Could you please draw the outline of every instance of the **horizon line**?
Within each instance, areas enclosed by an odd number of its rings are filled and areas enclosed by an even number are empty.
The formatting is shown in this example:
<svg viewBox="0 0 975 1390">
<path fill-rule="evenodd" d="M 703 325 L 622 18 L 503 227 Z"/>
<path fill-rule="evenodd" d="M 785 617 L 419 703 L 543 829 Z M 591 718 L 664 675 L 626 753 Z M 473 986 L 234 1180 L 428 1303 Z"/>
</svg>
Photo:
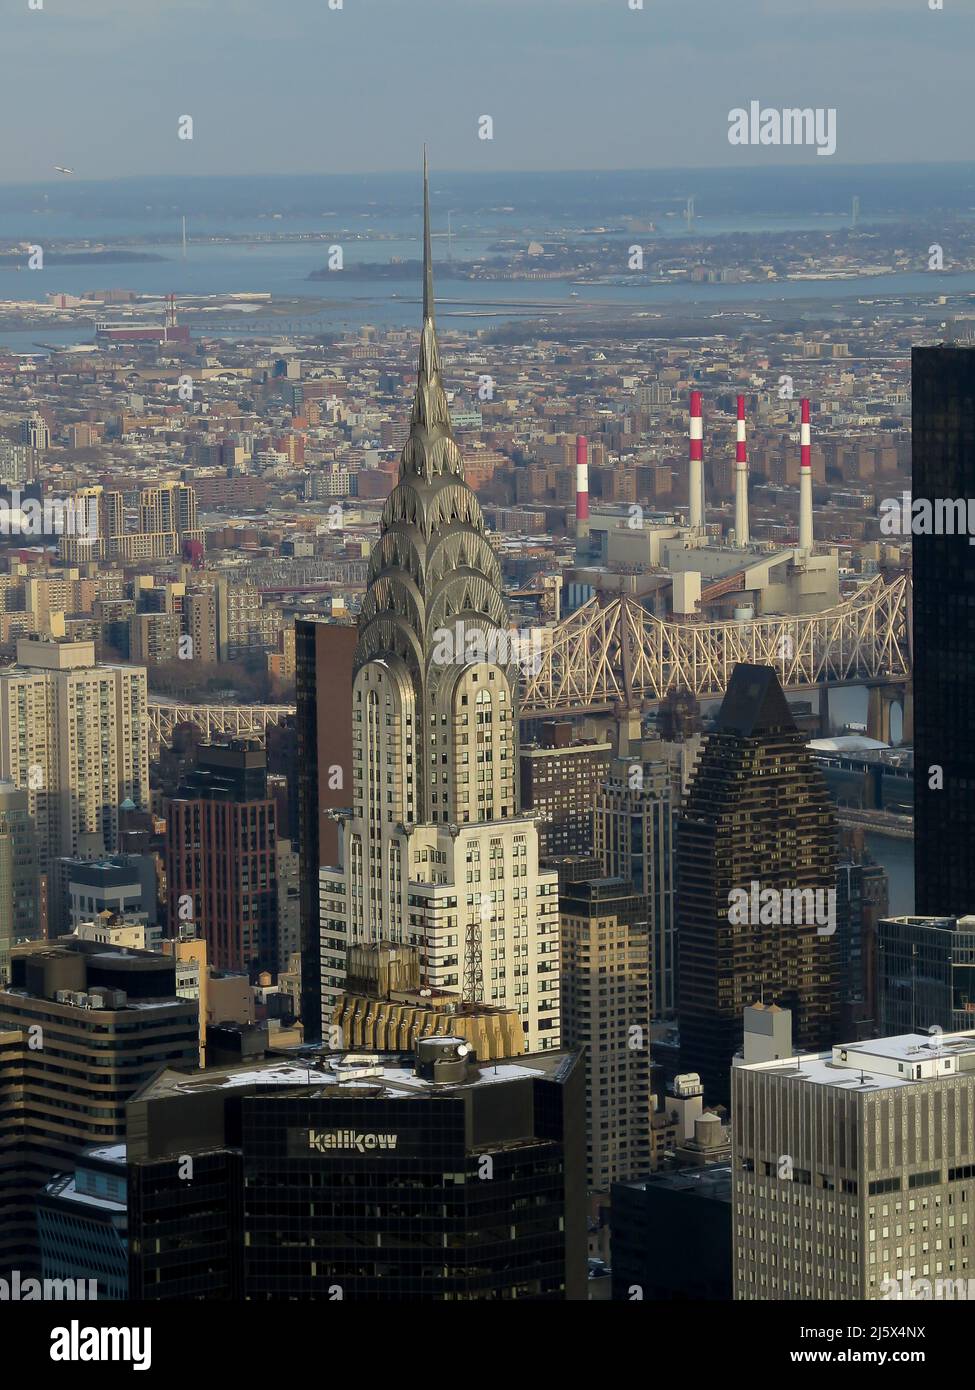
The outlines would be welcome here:
<svg viewBox="0 0 975 1390">
<path fill-rule="evenodd" d="M 413 177 L 415 172 L 407 167 L 339 171 L 253 171 L 234 173 L 197 172 L 191 173 L 132 173 L 86 177 L 56 175 L 43 179 L 0 179 L 0 188 L 28 188 L 74 184 L 110 184 L 141 180 L 162 179 L 209 182 L 230 179 L 268 180 L 290 178 L 303 179 Z M 786 163 L 737 162 L 733 165 L 680 165 L 556 168 L 507 169 L 440 168 L 437 176 L 536 177 L 540 175 L 684 174 L 747 173 L 765 171 L 772 173 L 809 172 L 811 168 L 826 170 L 822 165 L 803 160 Z M 969 167 L 975 170 L 975 159 L 958 160 L 833 162 L 829 169 L 859 170 L 900 169 L 904 170 L 945 169 Z"/>
</svg>

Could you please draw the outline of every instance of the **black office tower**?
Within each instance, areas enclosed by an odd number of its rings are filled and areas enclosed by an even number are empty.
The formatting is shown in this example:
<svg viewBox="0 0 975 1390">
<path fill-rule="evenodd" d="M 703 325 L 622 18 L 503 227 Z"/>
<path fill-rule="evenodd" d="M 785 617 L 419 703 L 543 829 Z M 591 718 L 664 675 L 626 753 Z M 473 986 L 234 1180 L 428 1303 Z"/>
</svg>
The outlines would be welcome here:
<svg viewBox="0 0 975 1390">
<path fill-rule="evenodd" d="M 913 535 L 913 601 L 915 777 L 915 913 L 925 916 L 961 916 L 975 911 L 975 761 L 975 548 L 965 533 Z M 912 350 L 913 502 L 930 502 L 933 522 L 949 511 L 943 504 L 975 497 L 975 347 L 942 345 Z"/>
<path fill-rule="evenodd" d="M 547 1053 L 480 1065 L 461 1039 L 438 1037 L 420 1041 L 415 1058 L 398 1054 L 299 1059 L 217 1070 L 192 1079 L 166 1071 L 145 1087 L 129 1109 L 130 1296 L 137 1299 L 317 1299 L 338 1301 L 582 1300 L 586 1299 L 585 1076 L 578 1054 Z"/>
<path fill-rule="evenodd" d="M 732 1171 L 729 1163 L 652 1174 L 642 1181 L 613 1184 L 611 1200 L 611 1250 L 613 1301 L 732 1300 Z"/>
<path fill-rule="evenodd" d="M 836 814 L 820 769 L 813 764 L 804 735 L 798 730 L 773 667 L 740 664 L 735 666 L 714 732 L 708 735 L 678 823 L 679 1020 L 682 1071 L 699 1073 L 710 1102 L 729 1102 L 731 1061 L 743 1042 L 743 1009 L 759 1000 L 792 1009 L 796 1049 L 813 1050 L 833 1045 L 839 1021 L 839 978 L 835 912 Z"/>
</svg>

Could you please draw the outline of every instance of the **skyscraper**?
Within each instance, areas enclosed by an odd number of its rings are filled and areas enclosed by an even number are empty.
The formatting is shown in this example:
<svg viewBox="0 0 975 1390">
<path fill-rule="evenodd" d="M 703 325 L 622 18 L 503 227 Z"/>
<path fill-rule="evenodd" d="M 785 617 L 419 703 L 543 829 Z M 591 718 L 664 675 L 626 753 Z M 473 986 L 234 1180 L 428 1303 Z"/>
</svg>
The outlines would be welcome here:
<svg viewBox="0 0 975 1390">
<path fill-rule="evenodd" d="M 684 1300 L 726 1300 L 732 1297 L 731 1208 L 731 1169 L 727 1162 L 657 1173 L 641 1180 L 615 1184 L 612 1189 L 611 1252 L 613 1298 L 617 1301 L 632 1301 L 636 1287 L 643 1301 Z"/>
<path fill-rule="evenodd" d="M 965 533 L 913 536 L 913 594 L 915 793 L 915 911 L 920 915 L 959 916 L 975 911 L 975 856 L 970 852 L 975 833 L 975 726 L 971 720 L 972 673 L 975 668 L 975 628 L 970 601 L 975 590 L 975 550 Z M 972 347 L 939 345 L 912 350 L 912 491 L 914 502 L 962 501 L 975 495 L 975 351 Z"/>
<path fill-rule="evenodd" d="M 243 738 L 224 745 L 202 745 L 197 754 L 197 764 L 167 808 L 167 880 L 171 934 L 175 935 L 180 923 L 192 921 L 208 944 L 210 961 L 219 969 L 256 972 L 278 970 L 278 911 L 276 865 L 276 804 L 267 794 L 266 753 Z"/>
<path fill-rule="evenodd" d="M 656 742 L 657 756 L 646 756 L 655 744 L 636 741 L 629 755 L 612 758 L 607 779 L 595 798 L 594 837 L 596 855 L 601 857 L 605 875 L 630 880 L 636 893 L 646 896 L 649 931 L 652 1016 L 656 1019 L 673 1018 L 676 1010 L 675 849 L 676 804 L 673 769 Z"/>
<path fill-rule="evenodd" d="M 973 1261 L 969 1215 L 975 1195 L 975 1166 L 972 1162 L 971 1119 L 975 1105 L 975 1034 L 968 1032 L 933 1037 L 916 1033 L 833 1047 L 826 1051 L 735 1066 L 733 1074 L 734 1287 L 736 1300 L 873 1300 L 900 1296 L 905 1280 L 971 1277 Z"/>
<path fill-rule="evenodd" d="M 300 904 L 302 972 L 302 1017 L 306 1041 L 321 1039 L 322 980 L 319 875 L 322 865 L 336 862 L 341 844 L 336 821 L 330 818 L 331 811 L 348 805 L 352 782 L 352 671 L 358 633 L 353 626 L 316 617 L 299 617 L 295 623 L 297 778 L 297 811 L 300 863 Z"/>
<path fill-rule="evenodd" d="M 172 532 L 180 534 L 188 530 L 195 530 L 197 523 L 197 505 L 195 491 L 191 485 L 180 482 L 170 482 L 142 489 L 139 496 L 140 531 L 147 533 Z"/>
<path fill-rule="evenodd" d="M 28 939 L 40 934 L 37 863 L 34 828 L 29 815 L 27 792 L 8 781 L 0 780 L 0 988 L 9 980 L 10 948 L 15 941 Z"/>
<path fill-rule="evenodd" d="M 631 883 L 618 878 L 567 883 L 560 897 L 562 940 L 562 1024 L 564 1045 L 584 1052 L 587 1076 L 588 1184 L 595 1191 L 607 1191 L 614 1181 L 645 1175 L 650 1169 L 650 1117 L 651 961 L 646 898 L 634 891 Z"/>
<path fill-rule="evenodd" d="M 56 860 L 84 851 L 100 854 L 113 852 L 117 846 L 120 806 L 128 798 L 138 807 L 149 806 L 149 729 L 146 669 L 96 662 L 93 642 L 25 638 L 17 642 L 17 663 L 0 672 L 0 774 L 28 792 L 29 810 L 36 827 L 40 872 L 49 872 Z"/>
<path fill-rule="evenodd" d="M 397 484 L 384 507 L 380 539 L 372 552 L 360 618 L 353 679 L 353 780 L 339 866 L 322 870 L 322 985 L 329 1016 L 341 992 L 348 944 L 372 941 L 410 942 L 420 946 L 422 978 L 430 986 L 459 989 L 471 1001 L 513 1007 L 521 1014 L 530 1052 L 559 1047 L 558 876 L 539 871 L 535 822 L 518 811 L 517 658 L 499 567 L 476 496 L 465 480 L 461 455 L 452 433 L 435 329 L 428 183 L 424 169 L 424 261 L 423 322 L 417 387 Z"/>
<path fill-rule="evenodd" d="M 333 1021 L 341 1027 L 336 1039 L 342 1046 L 358 1052 L 414 1049 L 420 1039 L 444 1034 L 445 1030 L 468 1044 L 481 1064 L 524 1055 L 524 1031 L 519 1016 L 512 1010 L 460 1001 L 458 992 L 436 992 L 420 985 L 418 948 L 410 946 L 369 945 L 352 946 L 347 969 L 347 991 Z"/>
<path fill-rule="evenodd" d="M 699 1073 L 711 1101 L 728 1100 L 730 1063 L 742 1040 L 744 1008 L 758 1000 L 791 1008 L 799 1047 L 825 1047 L 835 1034 L 839 1006 L 835 925 L 836 815 L 821 772 L 813 764 L 773 668 L 741 664 L 734 669 L 714 733 L 708 736 L 678 826 L 679 1013 L 682 1069 Z M 830 900 L 833 904 L 833 922 L 827 920 Z"/>
<path fill-rule="evenodd" d="M 107 1300 L 125 1300 L 128 1283 L 126 1178 L 125 1144 L 87 1148 L 79 1158 L 73 1171 L 58 1174 L 47 1183 L 36 1200 L 42 1277 L 52 1279 L 94 1280 L 99 1298 Z"/>
<path fill-rule="evenodd" d="M 878 1031 L 878 922 L 887 915 L 889 890 L 888 877 L 883 867 L 858 850 L 851 852 L 843 847 L 836 873 L 837 967 L 839 987 L 841 1035 L 851 1039 L 873 1036 Z M 907 1031 L 903 1028 L 889 1028 L 881 1024 L 881 1030 L 889 1033 Z"/>
<path fill-rule="evenodd" d="M 544 858 L 590 853 L 593 842 L 593 800 L 607 776 L 611 745 L 605 740 L 573 740 L 571 723 L 551 720 L 543 723 L 537 744 L 520 748 L 520 784 L 522 809 L 537 813 L 540 853 Z"/>
<path fill-rule="evenodd" d="M 934 1027 L 947 1031 L 965 1028 L 975 1020 L 975 917 L 951 918 L 909 916 L 882 919 L 878 924 L 877 943 L 879 1026 L 883 1034 L 927 1032 Z"/>
<path fill-rule="evenodd" d="M 38 1237 L 35 1205 L 45 1183 L 55 1175 L 74 1171 L 75 1161 L 87 1145 L 109 1145 L 125 1136 L 125 1105 L 137 1088 L 165 1066 L 195 1069 L 198 1057 L 197 1003 L 176 998 L 175 963 L 162 956 L 69 938 L 53 947 L 38 942 L 12 951 L 12 983 L 0 991 L 0 1274 L 16 1267 L 25 1272 L 36 1267 Z"/>
<path fill-rule="evenodd" d="M 30 418 L 20 422 L 20 433 L 21 441 L 38 450 L 46 450 L 50 448 L 51 442 L 51 435 L 50 428 L 45 420 L 39 413 L 35 412 Z"/>
<path fill-rule="evenodd" d="M 267 1061 L 217 1068 L 192 1079 L 163 1069 L 129 1106 L 130 1296 L 140 1299 L 339 1299 L 350 1301 L 586 1300 L 583 1078 L 579 1057 L 571 1052 L 512 1058 L 502 1067 L 477 1063 L 467 1042 L 449 1035 L 419 1039 L 414 1057 L 393 1054 Z M 185 1181 L 187 1155 L 192 1159 L 193 1181 Z"/>
</svg>

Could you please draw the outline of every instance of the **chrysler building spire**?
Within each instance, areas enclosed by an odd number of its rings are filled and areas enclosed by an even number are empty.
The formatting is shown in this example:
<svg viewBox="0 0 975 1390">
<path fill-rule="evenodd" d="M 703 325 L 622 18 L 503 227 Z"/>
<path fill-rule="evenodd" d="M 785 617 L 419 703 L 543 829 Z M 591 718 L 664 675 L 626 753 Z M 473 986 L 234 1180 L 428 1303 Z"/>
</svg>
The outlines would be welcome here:
<svg viewBox="0 0 975 1390">
<path fill-rule="evenodd" d="M 351 806 L 342 826 L 341 864 L 320 871 L 323 1027 L 329 1024 L 345 978 L 348 945 L 397 941 L 418 945 L 423 980 L 433 989 L 463 989 L 465 999 L 518 1009 L 530 1052 L 559 1047 L 559 934 L 557 873 L 539 868 L 537 828 L 518 806 L 518 666 L 499 564 L 452 432 L 436 336 L 432 268 L 429 180 L 424 154 L 423 311 L 416 392 L 398 478 L 383 508 L 380 535 L 370 557 L 354 661 Z"/>
<path fill-rule="evenodd" d="M 424 274 L 423 311 L 424 328 L 428 322 L 433 328 L 435 313 L 433 283 L 432 248 L 432 239 L 429 200 L 429 182 L 427 152 L 424 145 L 423 162 L 423 270 Z"/>
<path fill-rule="evenodd" d="M 356 670 L 372 660 L 397 656 L 404 662 L 425 720 L 432 713 L 431 700 L 447 673 L 435 658 L 445 630 L 458 628 L 458 645 L 463 647 L 463 634 L 475 628 L 486 633 L 507 630 L 509 621 L 499 565 L 488 539 L 478 499 L 465 480 L 462 456 L 452 432 L 436 337 L 428 165 L 424 152 L 423 179 L 423 312 L 416 391 L 410 421 L 410 432 L 401 456 L 398 481 L 384 506 L 380 539 L 370 558 L 367 592 L 360 615 Z M 421 815 L 427 793 L 432 796 L 426 767 L 418 772 L 416 815 Z M 444 807 L 442 797 L 437 803 L 441 819 Z M 518 693 L 512 689 L 512 706 Z"/>
<path fill-rule="evenodd" d="M 423 170 L 423 316 L 416 392 L 411 417 L 411 434 L 401 462 L 400 478 L 412 472 L 429 479 L 441 472 L 464 473 L 461 456 L 453 439 L 446 396 L 442 383 L 439 350 L 436 336 L 428 166 L 424 149 Z"/>
</svg>

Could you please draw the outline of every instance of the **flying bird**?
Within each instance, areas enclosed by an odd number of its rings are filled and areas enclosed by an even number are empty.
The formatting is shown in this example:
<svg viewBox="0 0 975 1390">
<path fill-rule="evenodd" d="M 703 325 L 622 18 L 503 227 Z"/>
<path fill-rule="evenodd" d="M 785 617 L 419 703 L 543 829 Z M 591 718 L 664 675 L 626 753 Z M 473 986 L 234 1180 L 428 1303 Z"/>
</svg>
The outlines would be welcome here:
<svg viewBox="0 0 975 1390">
<path fill-rule="evenodd" d="M 61 174 L 68 175 L 73 174 L 75 171 L 71 168 L 63 166 L 54 166 L 55 171 Z"/>
</svg>

